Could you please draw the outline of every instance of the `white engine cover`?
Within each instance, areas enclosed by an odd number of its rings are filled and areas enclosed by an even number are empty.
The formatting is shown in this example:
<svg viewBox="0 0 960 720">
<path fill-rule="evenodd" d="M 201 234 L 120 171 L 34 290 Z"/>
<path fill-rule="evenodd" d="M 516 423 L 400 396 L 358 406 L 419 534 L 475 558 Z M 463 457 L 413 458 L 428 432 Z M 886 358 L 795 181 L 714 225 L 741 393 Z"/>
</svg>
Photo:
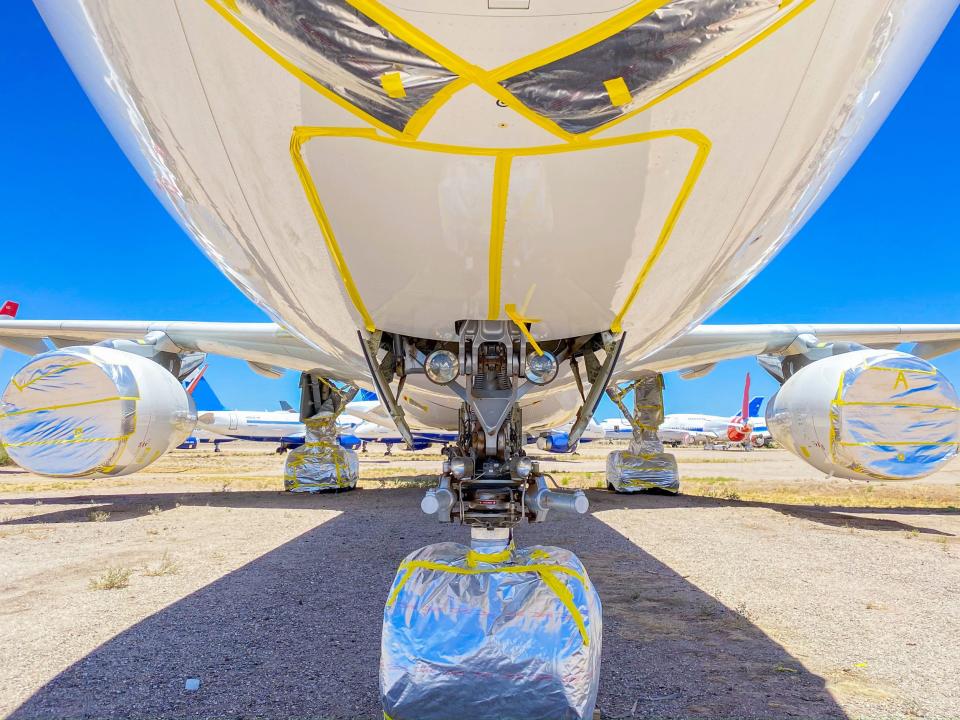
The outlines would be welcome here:
<svg viewBox="0 0 960 720">
<path fill-rule="evenodd" d="M 957 392 L 949 380 L 927 361 L 903 352 L 865 349 L 818 360 L 796 372 L 768 402 L 766 416 L 768 428 L 777 441 L 810 464 L 828 474 L 851 479 L 896 481 L 920 478 L 938 470 L 957 454 L 960 437 L 960 415 Z"/>
<path fill-rule="evenodd" d="M 148 359 L 112 348 L 92 346 L 60 349 L 34 357 L 15 374 L 0 397 L 0 438 L 11 458 L 23 468 L 41 475 L 68 477 L 96 477 L 125 475 L 141 469 L 184 441 L 196 425 L 196 407 L 177 379 L 161 366 Z"/>
</svg>

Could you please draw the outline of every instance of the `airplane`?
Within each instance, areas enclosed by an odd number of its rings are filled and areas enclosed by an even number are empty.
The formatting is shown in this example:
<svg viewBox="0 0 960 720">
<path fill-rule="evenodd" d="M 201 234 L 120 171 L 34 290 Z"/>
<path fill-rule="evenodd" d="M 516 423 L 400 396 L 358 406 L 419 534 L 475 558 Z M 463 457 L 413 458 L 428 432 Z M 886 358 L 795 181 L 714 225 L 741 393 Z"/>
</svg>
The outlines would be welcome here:
<svg viewBox="0 0 960 720">
<path fill-rule="evenodd" d="M 741 417 L 741 411 L 737 411 L 733 416 L 720 416 L 703 414 L 673 413 L 665 415 L 663 423 L 658 428 L 658 437 L 665 445 L 684 446 L 727 440 L 728 430 L 735 428 Z M 762 395 L 750 399 L 748 424 L 752 428 L 751 439 L 755 447 L 762 447 L 770 436 L 765 424 L 765 419 L 757 414 L 763 402 Z M 630 422 L 624 417 L 604 419 L 600 424 L 606 439 L 631 439 L 633 432 Z"/>
<path fill-rule="evenodd" d="M 147 466 L 190 432 L 197 419 L 179 382 L 183 368 L 207 352 L 242 358 L 268 377 L 283 368 L 301 371 L 301 416 L 323 438 L 359 387 L 376 392 L 399 434 L 412 446 L 415 431 L 455 432 L 458 438 L 421 507 L 437 519 L 470 527 L 472 556 L 446 543 L 444 561 L 503 583 L 502 558 L 530 558 L 511 542 L 520 524 L 587 512 L 587 495 L 553 488 L 524 450 L 525 438 L 571 422 L 568 443 L 578 443 L 604 392 L 621 405 L 635 432 L 630 452 L 612 451 L 607 464 L 622 491 L 642 490 L 653 476 L 677 482 L 677 467 L 655 434 L 662 411 L 662 373 L 677 369 L 698 377 L 725 359 L 755 355 L 782 387 L 767 403 L 766 422 L 777 442 L 826 474 L 861 480 L 905 481 L 933 473 L 956 455 L 959 432 L 957 391 L 929 361 L 960 346 L 960 325 L 838 324 L 710 325 L 703 321 L 746 283 L 797 233 L 850 168 L 904 91 L 955 9 L 953 0 L 915 0 L 909 3 L 777 0 L 594 2 L 588 10 L 556 0 L 466 2 L 343 0 L 309 3 L 226 0 L 131 5 L 123 0 L 36 0 L 44 20 L 96 109 L 148 186 L 206 255 L 272 320 L 267 323 L 201 323 L 172 321 L 0 320 L 0 341 L 32 356 L 4 390 L 0 437 L 18 465 L 42 474 L 93 477 L 126 475 Z M 457 703 L 441 703 L 418 669 L 391 651 L 381 656 L 381 697 L 388 717 L 419 716 L 425 706 L 476 718 L 504 717 L 496 698 L 509 698 L 515 715 L 556 702 L 537 716 L 585 717 L 593 711 L 599 663 L 599 602 L 571 553 L 552 549 L 571 575 L 544 569 L 541 592 L 563 587 L 557 622 L 580 638 L 570 662 L 530 660 L 523 676 L 556 678 L 557 686 L 512 681 L 521 673 L 497 632 L 422 634 L 407 610 L 424 582 L 442 583 L 444 562 L 405 567 L 385 611 L 384 648 L 457 642 Z M 304 451 L 287 472 L 351 472 Z M 499 604 L 484 611 L 486 619 L 537 611 Z M 544 645 L 557 623 L 527 624 Z M 632 413 L 622 402 L 633 391 Z"/>
</svg>

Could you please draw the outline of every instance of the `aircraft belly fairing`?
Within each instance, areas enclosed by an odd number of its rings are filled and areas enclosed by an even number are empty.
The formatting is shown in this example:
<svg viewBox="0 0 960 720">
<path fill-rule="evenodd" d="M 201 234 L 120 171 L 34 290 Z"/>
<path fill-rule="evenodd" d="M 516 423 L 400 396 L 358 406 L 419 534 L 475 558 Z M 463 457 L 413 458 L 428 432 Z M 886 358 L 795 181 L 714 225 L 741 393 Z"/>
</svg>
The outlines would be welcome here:
<svg viewBox="0 0 960 720">
<path fill-rule="evenodd" d="M 208 255 L 259 305 L 326 354 L 326 369 L 345 377 L 363 377 L 367 372 L 357 347 L 356 326 L 383 329 L 415 337 L 452 339 L 456 320 L 481 317 L 506 319 L 505 304 L 521 307 L 537 340 L 571 337 L 608 328 L 629 330 L 622 357 L 628 360 L 650 353 L 698 321 L 764 264 L 851 163 L 925 55 L 949 11 L 941 4 L 796 2 L 757 4 L 759 15 L 734 23 L 737 36 L 718 42 L 724 53 L 694 63 L 692 74 L 637 87 L 622 112 L 615 92 L 600 115 L 615 120 L 580 133 L 562 130 L 530 99 L 556 82 L 546 61 L 561 51 L 522 62 L 524 106 L 506 92 L 514 83 L 473 66 L 551 41 L 570 16 L 539 17 L 533 22 L 502 14 L 483 16 L 485 57 L 468 57 L 477 37 L 474 17 L 446 16 L 442 47 L 403 20 L 435 28 L 428 14 L 399 10 L 400 18 L 378 3 L 353 2 L 351 11 L 432 67 L 432 115 L 419 126 L 396 130 L 396 115 L 385 111 L 364 118 L 373 90 L 344 75 L 356 70 L 326 59 L 265 16 L 259 3 L 247 0 L 140 7 L 108 0 L 89 0 L 75 13 L 59 3 L 40 3 L 44 17 L 98 109 L 150 185 Z M 423 108 L 425 87 L 406 59 L 401 66 L 411 108 Z M 385 84 L 376 102 L 403 106 Z M 622 17 L 623 11 L 590 14 L 590 24 Z M 366 47 L 370 64 L 386 56 Z M 544 85 L 538 90 L 534 76 L 541 66 Z M 897 63 L 876 62 L 895 54 Z"/>
</svg>

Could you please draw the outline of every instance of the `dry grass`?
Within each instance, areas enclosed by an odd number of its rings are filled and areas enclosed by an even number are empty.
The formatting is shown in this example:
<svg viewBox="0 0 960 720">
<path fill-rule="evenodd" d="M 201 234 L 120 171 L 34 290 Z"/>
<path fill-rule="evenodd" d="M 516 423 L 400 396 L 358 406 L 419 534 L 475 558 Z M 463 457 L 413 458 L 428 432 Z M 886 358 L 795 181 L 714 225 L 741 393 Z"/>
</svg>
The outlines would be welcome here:
<svg viewBox="0 0 960 720">
<path fill-rule="evenodd" d="M 103 522 L 109 519 L 110 513 L 106 511 L 100 510 L 92 510 L 87 513 L 88 521 L 93 522 Z"/>
<path fill-rule="evenodd" d="M 761 486 L 731 478 L 715 477 L 682 478 L 683 493 L 690 495 L 775 504 L 826 507 L 864 507 L 881 509 L 888 508 L 933 508 L 960 512 L 960 490 L 951 486 L 932 486 L 848 483 L 840 481 L 828 483 L 815 483 L 800 481 L 783 485 L 765 484 Z"/>
<path fill-rule="evenodd" d="M 125 588 L 129 586 L 129 579 L 133 571 L 129 569 L 118 567 L 110 568 L 97 578 L 91 579 L 88 586 L 92 590 L 112 590 Z"/>
<path fill-rule="evenodd" d="M 157 566 L 148 567 L 144 572 L 144 575 L 152 577 L 158 577 L 178 574 L 180 571 L 180 565 L 171 558 L 167 552 L 164 552 Z"/>
<path fill-rule="evenodd" d="M 2 444 L 0 444 L 0 467 L 5 466 L 13 465 L 13 463 Z"/>
</svg>

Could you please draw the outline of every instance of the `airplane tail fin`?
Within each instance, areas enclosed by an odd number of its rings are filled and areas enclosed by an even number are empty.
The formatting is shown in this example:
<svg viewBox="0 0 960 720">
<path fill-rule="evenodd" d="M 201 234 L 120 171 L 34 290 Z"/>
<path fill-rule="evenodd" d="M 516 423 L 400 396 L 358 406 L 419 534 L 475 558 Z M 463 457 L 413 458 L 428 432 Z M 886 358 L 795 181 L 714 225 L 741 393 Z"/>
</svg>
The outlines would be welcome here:
<svg viewBox="0 0 960 720">
<path fill-rule="evenodd" d="M 294 410 L 290 404 L 285 400 L 280 400 L 279 403 L 281 410 L 288 412 L 294 412 Z"/>
<path fill-rule="evenodd" d="M 764 398 L 763 396 L 758 396 L 751 398 L 749 405 L 748 411 L 749 411 L 748 417 L 758 417 L 759 415 L 761 406 L 763 402 Z"/>
<path fill-rule="evenodd" d="M 19 303 L 11 300 L 7 300 L 0 307 L 0 316 L 4 316 L 12 318 L 16 318 L 19 308 Z"/>
<path fill-rule="evenodd" d="M 205 377 L 201 376 L 196 380 L 192 394 L 198 410 L 205 412 L 208 411 L 221 411 L 226 409 L 209 384 Z"/>
<path fill-rule="evenodd" d="M 752 404 L 749 393 L 750 387 L 750 375 L 748 371 L 746 374 L 743 392 L 742 405 L 735 418 L 745 422 L 749 420 L 752 408 Z"/>
<path fill-rule="evenodd" d="M 356 401 L 374 401 L 379 400 L 375 392 L 363 389 L 360 389 L 357 395 L 354 399 Z"/>
</svg>

